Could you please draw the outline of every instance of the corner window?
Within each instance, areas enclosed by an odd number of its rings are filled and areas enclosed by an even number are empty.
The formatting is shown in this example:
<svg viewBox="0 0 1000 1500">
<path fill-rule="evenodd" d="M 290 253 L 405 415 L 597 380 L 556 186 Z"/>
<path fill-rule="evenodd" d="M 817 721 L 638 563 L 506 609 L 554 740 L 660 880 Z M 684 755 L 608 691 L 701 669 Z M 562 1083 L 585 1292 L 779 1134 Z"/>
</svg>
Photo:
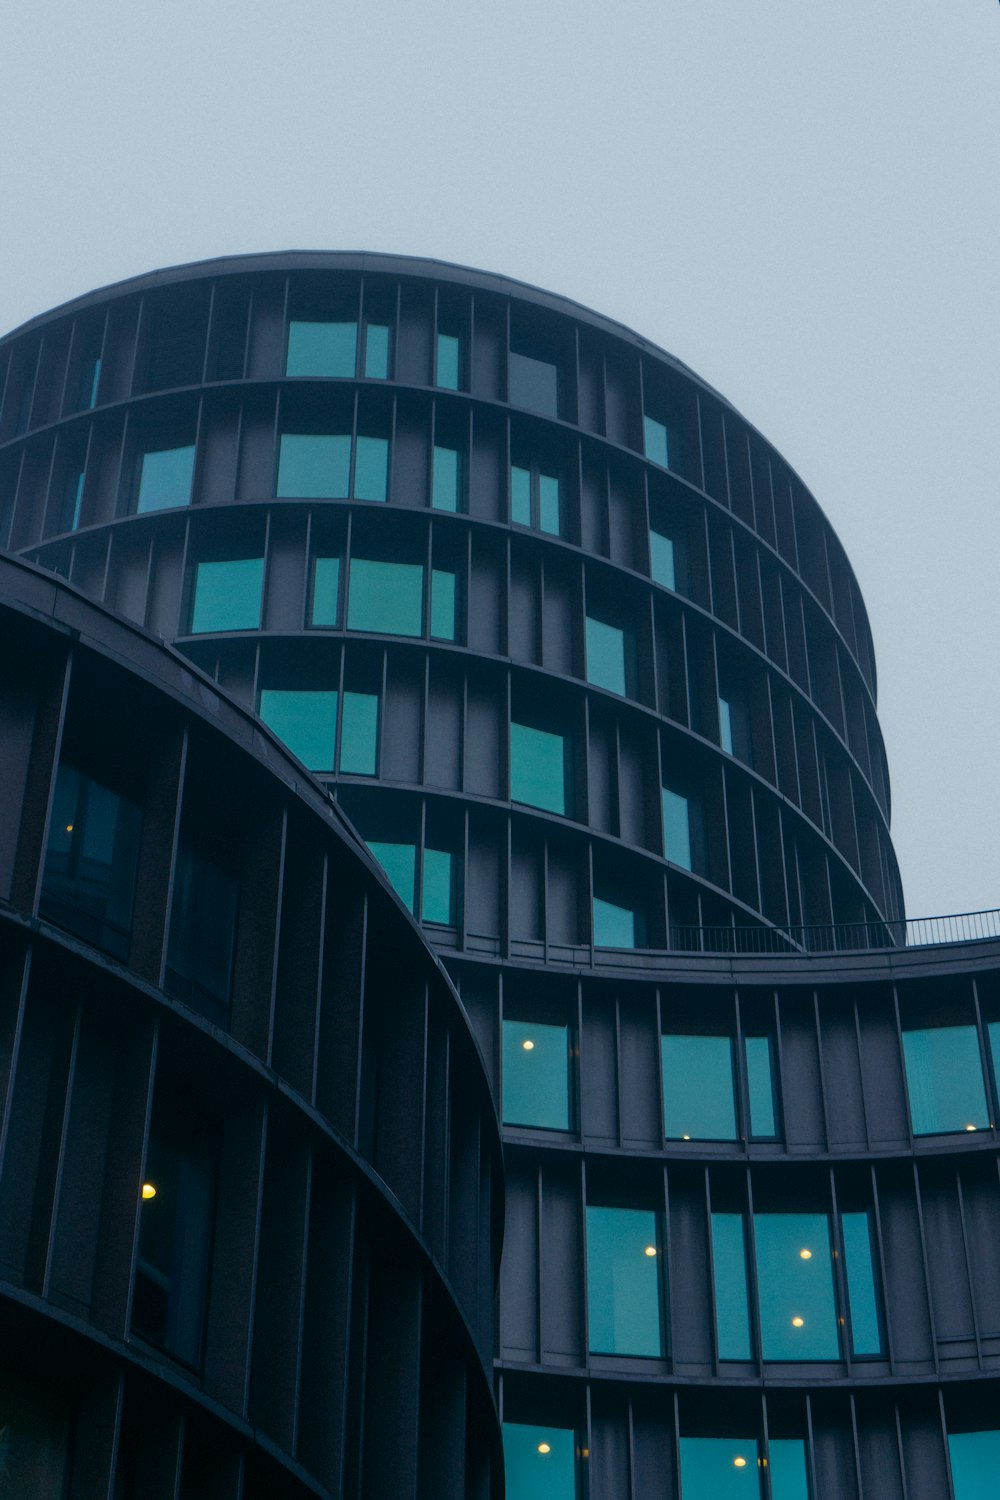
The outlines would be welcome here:
<svg viewBox="0 0 1000 1500">
<path fill-rule="evenodd" d="M 190 629 L 192 634 L 240 630 L 259 630 L 261 617 L 264 558 L 255 558 L 197 563 L 195 572 Z"/>
<path fill-rule="evenodd" d="M 71 766 L 62 763 L 58 770 L 42 880 L 40 915 L 116 957 L 125 958 L 128 953 L 141 824 L 140 808 L 123 796 Z"/>
<path fill-rule="evenodd" d="M 662 1357 L 665 1347 L 661 1277 L 662 1256 L 658 1217 L 654 1212 L 634 1208 L 588 1207 L 586 1211 L 586 1247 L 589 1335 L 589 1348 L 592 1353 Z"/>
<path fill-rule="evenodd" d="M 150 1138 L 141 1190 L 141 1207 L 132 1314 L 132 1331 L 192 1368 L 200 1367 L 207 1300 L 215 1191 L 214 1168 L 203 1145 L 190 1144 L 184 1148 L 155 1135 Z"/>
<path fill-rule="evenodd" d="M 595 896 L 593 902 L 593 941 L 595 947 L 607 948 L 630 949 L 643 945 L 640 938 L 640 925 L 636 912 Z"/>
<path fill-rule="evenodd" d="M 510 727 L 510 777 L 512 801 L 564 815 L 567 809 L 566 788 L 566 742 L 562 736 L 513 722 Z"/>
<path fill-rule="evenodd" d="M 461 345 L 459 337 L 446 333 L 438 332 L 436 344 L 436 364 L 435 383 L 443 389 L 456 390 L 460 389 L 461 359 Z"/>
<path fill-rule="evenodd" d="M 503 1118 L 505 1123 L 557 1130 L 570 1129 L 569 1050 L 569 1028 L 565 1025 L 505 1019 L 502 1024 L 503 1044 Z"/>
<path fill-rule="evenodd" d="M 738 1138 L 734 1083 L 732 1042 L 727 1036 L 665 1035 L 661 1039 L 665 1136 L 669 1139 L 692 1140 L 734 1140 Z"/>
<path fill-rule="evenodd" d="M 662 800 L 664 853 L 667 860 L 690 871 L 693 867 L 692 860 L 689 800 L 668 788 L 662 787 Z"/>
<path fill-rule="evenodd" d="M 283 433 L 280 437 L 277 491 L 278 498 L 346 498 L 349 493 L 351 449 L 351 437 L 345 434 Z"/>
<path fill-rule="evenodd" d="M 676 569 L 675 544 L 671 538 L 651 528 L 649 535 L 650 551 L 650 570 L 653 581 L 671 590 L 676 590 Z"/>
<path fill-rule="evenodd" d="M 511 404 L 548 416 L 558 418 L 560 405 L 560 386 L 559 371 L 556 364 L 530 355 L 511 350 L 509 357 L 509 399 Z"/>
<path fill-rule="evenodd" d="M 668 432 L 667 426 L 645 413 L 643 421 L 645 457 L 662 468 L 670 468 L 669 455 Z"/>
<path fill-rule="evenodd" d="M 968 1433 L 948 1433 L 948 1445 L 952 1483 L 956 1500 L 993 1500 L 997 1493 L 997 1477 L 1000 1472 L 1000 1430 L 988 1430 Z"/>
<path fill-rule="evenodd" d="M 260 717 L 307 768 L 317 772 L 333 770 L 335 745 L 338 693 L 332 691 L 264 689 L 260 695 Z"/>
<path fill-rule="evenodd" d="M 289 328 L 285 375 L 308 377 L 354 377 L 356 369 L 357 347 L 357 322 L 290 321 Z"/>
<path fill-rule="evenodd" d="M 506 1492 L 510 1500 L 577 1500 L 575 1431 L 547 1426 L 533 1426 L 504 1422 L 503 1427 L 503 1443 Z"/>
<path fill-rule="evenodd" d="M 431 507 L 444 511 L 455 512 L 460 511 L 461 475 L 461 455 L 456 449 L 435 445 L 433 449 L 431 496 Z"/>
<path fill-rule="evenodd" d="M 136 507 L 137 513 L 141 514 L 190 504 L 194 469 L 195 448 L 193 444 L 142 453 L 140 464 Z"/>
<path fill-rule="evenodd" d="M 913 1135 L 971 1132 L 990 1125 L 978 1038 L 975 1025 L 908 1030 L 903 1032 L 903 1050 Z"/>
<path fill-rule="evenodd" d="M 511 468 L 511 515 L 513 523 L 556 536 L 562 535 L 561 480 L 556 476 L 514 465 Z"/>
<path fill-rule="evenodd" d="M 614 626 L 588 616 L 585 621 L 586 667 L 586 678 L 589 683 L 620 695 L 626 696 L 626 647 L 624 631 Z"/>
</svg>

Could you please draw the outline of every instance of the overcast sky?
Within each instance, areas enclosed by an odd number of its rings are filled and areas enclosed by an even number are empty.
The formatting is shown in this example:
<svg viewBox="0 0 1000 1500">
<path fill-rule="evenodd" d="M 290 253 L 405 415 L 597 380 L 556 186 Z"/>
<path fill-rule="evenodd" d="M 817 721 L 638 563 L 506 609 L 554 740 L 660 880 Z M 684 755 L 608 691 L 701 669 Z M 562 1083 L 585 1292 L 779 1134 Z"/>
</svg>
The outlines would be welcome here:
<svg viewBox="0 0 1000 1500">
<path fill-rule="evenodd" d="M 580 0 L 289 0 L 281 7 L 258 0 L 85 0 L 7 0 L 0 11 L 0 331 L 90 288 L 164 265 L 230 253 L 313 246 L 415 253 L 485 267 L 564 293 L 630 325 L 676 354 L 725 394 L 784 454 L 822 503 L 854 564 L 872 619 L 894 802 L 893 831 L 911 915 L 1000 906 L 998 418 L 1000 383 L 1000 7 L 995 0 Z"/>
</svg>

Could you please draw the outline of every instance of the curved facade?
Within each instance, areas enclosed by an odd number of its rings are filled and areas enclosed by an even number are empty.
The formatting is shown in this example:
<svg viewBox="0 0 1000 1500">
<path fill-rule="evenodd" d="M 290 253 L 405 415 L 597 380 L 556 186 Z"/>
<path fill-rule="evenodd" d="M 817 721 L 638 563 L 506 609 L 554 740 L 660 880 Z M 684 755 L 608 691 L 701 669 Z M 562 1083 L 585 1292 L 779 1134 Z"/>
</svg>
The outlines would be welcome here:
<svg viewBox="0 0 1000 1500">
<path fill-rule="evenodd" d="M 56 310 L 0 341 L 0 542 L 166 639 L 288 746 L 348 816 L 448 969 L 476 1028 L 504 1123 L 508 1212 L 495 1365 L 511 1500 L 613 1500 L 640 1493 L 687 1500 L 977 1499 L 1000 1450 L 990 1415 L 1000 1335 L 995 1029 L 1000 1023 L 998 944 L 906 950 L 868 621 L 852 570 L 826 518 L 787 464 L 715 391 L 646 340 L 567 301 L 491 275 L 391 256 L 302 253 L 219 261 L 141 277 Z M 464 1072 L 430 1072 L 431 1033 L 405 1006 L 406 1025 L 392 1035 L 389 1092 L 404 1110 L 408 1068 L 422 1068 L 425 1098 Z M 390 1133 L 400 1204 L 456 1151 L 429 1127 Z M 459 1419 L 452 1374 L 422 1356 L 408 1414 L 435 1389 L 452 1418 L 429 1417 L 423 1446 L 443 1453 Z M 313 1033 L 273 1009 L 277 1073 L 304 1091 Z M 457 1255 L 480 1296 L 488 1280 L 483 1223 Z M 418 1460 L 378 1493 L 432 1493 Z M 417 1336 L 393 1306 L 368 1344 Z M 319 887 L 305 865 L 290 910 L 312 911 Z M 465 1198 L 448 1202 L 448 1233 L 473 1232 Z M 266 887 L 279 845 L 255 867 Z"/>
</svg>

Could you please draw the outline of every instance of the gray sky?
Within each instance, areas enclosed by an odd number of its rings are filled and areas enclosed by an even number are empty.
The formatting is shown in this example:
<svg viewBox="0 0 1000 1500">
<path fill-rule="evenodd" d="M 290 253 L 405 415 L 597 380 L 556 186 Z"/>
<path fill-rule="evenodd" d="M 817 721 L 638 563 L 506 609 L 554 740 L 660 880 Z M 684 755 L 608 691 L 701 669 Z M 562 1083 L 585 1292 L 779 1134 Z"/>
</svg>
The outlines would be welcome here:
<svg viewBox="0 0 1000 1500">
<path fill-rule="evenodd" d="M 566 294 L 629 324 L 688 362 L 761 428 L 812 488 L 847 548 L 871 613 L 894 798 L 893 830 L 911 915 L 1000 905 L 1000 799 L 997 794 L 1000 519 L 997 512 L 1000 381 L 1000 8 L 995 0 L 581 0 L 364 0 L 289 0 L 282 8 L 256 0 L 7 2 L 0 14 L 0 330 L 90 288 L 156 267 L 226 253 L 311 246 L 420 253 L 503 272 Z"/>
</svg>

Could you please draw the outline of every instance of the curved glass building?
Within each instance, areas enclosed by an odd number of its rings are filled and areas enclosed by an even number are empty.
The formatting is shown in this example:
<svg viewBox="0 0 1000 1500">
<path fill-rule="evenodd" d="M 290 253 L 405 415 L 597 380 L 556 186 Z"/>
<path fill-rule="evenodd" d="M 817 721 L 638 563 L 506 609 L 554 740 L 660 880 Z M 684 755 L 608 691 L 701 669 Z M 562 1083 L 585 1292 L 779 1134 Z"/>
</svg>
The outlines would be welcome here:
<svg viewBox="0 0 1000 1500">
<path fill-rule="evenodd" d="M 1000 1046 L 1000 945 L 911 944 L 889 829 L 889 792 L 868 619 L 850 564 L 821 509 L 786 462 L 715 390 L 640 336 L 565 300 L 486 273 L 400 257 L 311 252 L 237 258 L 159 272 L 83 297 L 0 340 L 0 545 L 101 603 L 136 643 L 157 634 L 195 665 L 195 689 L 248 727 L 314 801 L 332 800 L 396 891 L 395 920 L 429 974 L 443 962 L 475 1027 L 504 1127 L 507 1212 L 495 1369 L 510 1500 L 613 1500 L 636 1494 L 722 1500 L 979 1500 L 1000 1452 L 994 1374 L 1000 1367 L 995 1039 Z M 458 1156 L 481 1201 L 439 1194 L 429 1248 L 481 1349 L 497 1178 L 477 1094 L 430 1127 L 430 1103 L 472 1076 L 417 1006 L 386 1010 L 383 1062 L 358 1097 L 393 1100 L 391 1128 L 355 1109 L 352 1141 L 393 1156 L 391 1195 L 420 1229 L 428 1182 Z M 403 1424 L 405 1460 L 376 1446 L 367 1472 L 354 1435 L 311 1468 L 316 1400 L 290 1374 L 272 1440 L 328 1494 L 487 1495 L 496 1464 L 461 1345 L 371 1292 L 366 1339 L 398 1374 L 387 1420 Z M 345 1119 L 338 1092 L 318 1093 L 313 1030 L 355 1013 L 337 989 L 318 1001 L 309 960 L 307 1022 L 273 985 L 270 1030 L 254 1033 L 256 1054 L 326 1122 Z M 190 894 L 201 964 L 220 973 L 261 948 L 260 892 L 280 883 L 283 840 L 274 827 L 242 895 Z M 403 959 L 396 940 L 371 947 L 372 926 L 342 912 L 336 884 L 304 862 L 281 910 L 302 923 L 325 902 L 338 915 L 337 964 L 353 975 Z M 244 1003 L 169 966 L 148 977 L 211 1026 L 227 1028 Z M 100 949 L 108 939 L 34 893 L 19 909 Z M 20 812 L 44 842 L 63 814 L 49 796 Z M 240 839 L 259 817 L 252 799 L 225 812 Z M 90 734 L 120 751 L 118 731 L 95 721 Z M 222 901 L 228 939 L 203 921 Z"/>
</svg>

